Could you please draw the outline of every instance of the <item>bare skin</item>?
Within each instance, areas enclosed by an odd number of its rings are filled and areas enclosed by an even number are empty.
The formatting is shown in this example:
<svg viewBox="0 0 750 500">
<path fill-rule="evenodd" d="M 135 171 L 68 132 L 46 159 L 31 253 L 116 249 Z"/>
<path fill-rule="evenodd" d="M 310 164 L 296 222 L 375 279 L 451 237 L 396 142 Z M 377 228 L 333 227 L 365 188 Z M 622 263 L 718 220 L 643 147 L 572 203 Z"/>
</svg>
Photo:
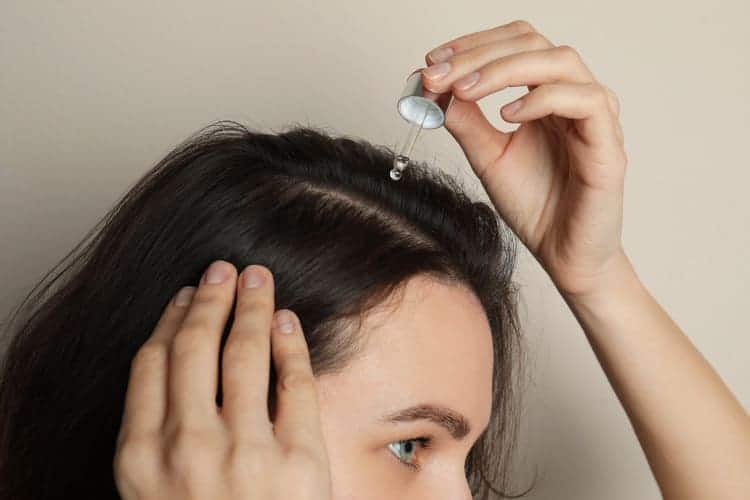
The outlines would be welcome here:
<svg viewBox="0 0 750 500">
<path fill-rule="evenodd" d="M 366 350 L 340 373 L 323 375 L 313 381 L 317 398 L 312 397 L 308 383 L 284 383 L 280 375 L 276 389 L 278 401 L 290 401 L 277 406 L 275 415 L 267 415 L 268 345 L 275 346 L 276 368 L 298 376 L 297 381 L 309 381 L 311 370 L 301 328 L 290 338 L 269 330 L 273 308 L 273 277 L 265 266 L 251 266 L 264 270 L 268 277 L 263 290 L 250 290 L 237 285 L 235 267 L 220 260 L 229 277 L 219 285 L 202 282 L 190 306 L 168 305 L 157 328 L 133 362 L 115 464 L 116 482 L 124 500 L 211 498 L 236 499 L 313 498 L 317 500 L 375 500 L 398 497 L 440 499 L 471 498 L 463 467 L 469 450 L 490 420 L 493 361 L 491 331 L 482 307 L 473 292 L 420 277 L 410 280 L 400 303 L 372 312 L 363 324 L 361 334 L 368 338 Z M 446 429 L 427 419 L 387 422 L 381 417 L 422 403 L 450 409 L 465 418 L 471 427 L 469 434 L 455 439 Z M 220 337 L 237 289 L 238 305 L 223 357 L 225 407 L 218 408 L 210 390 L 218 382 L 207 375 L 216 372 Z M 301 452 L 292 440 L 296 429 L 304 437 Z M 417 439 L 430 436 L 430 449 L 423 449 Z M 310 453 L 312 446 L 321 454 Z"/>
<path fill-rule="evenodd" d="M 272 284 L 262 293 L 245 293 L 236 287 L 236 270 L 231 266 L 230 279 L 218 285 L 201 284 L 189 309 L 169 305 L 154 333 L 134 361 L 115 463 L 115 477 L 123 498 L 146 500 L 158 498 L 307 498 L 319 500 L 374 499 L 408 493 L 410 498 L 469 498 L 462 467 L 467 452 L 489 419 L 490 341 L 486 318 L 470 292 L 418 280 L 409 286 L 409 299 L 375 334 L 365 356 L 340 375 L 312 380 L 301 327 L 289 338 L 269 332 L 273 315 Z M 463 36 L 437 47 L 450 48 L 448 73 L 438 80 L 425 75 L 425 87 L 436 93 L 453 92 L 454 99 L 446 115 L 445 127 L 459 144 L 499 213 L 547 272 L 581 326 L 635 430 L 665 500 L 745 499 L 750 493 L 750 418 L 729 389 L 642 284 L 624 251 L 621 238 L 624 177 L 627 163 L 615 92 L 598 82 L 573 48 L 553 45 L 524 20 L 515 22 Z M 415 422 L 402 429 L 372 423 L 384 411 L 425 402 L 450 407 L 465 415 L 473 431 L 456 443 L 429 422 Z M 490 125 L 475 101 L 512 85 L 530 89 L 517 116 L 509 114 L 507 105 L 501 111 L 505 120 L 522 124 L 507 134 Z M 220 334 L 236 290 L 245 307 L 238 310 L 226 349 L 231 349 L 223 387 L 234 392 L 235 409 L 218 411 L 213 398 Z M 420 472 L 407 471 L 393 452 L 393 443 L 427 434 L 436 436 L 435 447 L 418 451 Z M 266 406 L 268 349 L 273 349 L 276 369 L 297 374 L 275 388 L 282 403 L 272 425 Z M 461 89 L 461 82 L 476 70 L 479 78 L 471 88 Z M 445 361 L 457 350 L 472 364 Z M 426 55 L 428 67 L 438 62 Z"/>
<path fill-rule="evenodd" d="M 330 458 L 334 500 L 379 500 L 393 498 L 452 500 L 471 498 L 464 466 L 469 451 L 490 420 L 493 361 L 491 330 L 480 302 L 472 292 L 457 286 L 447 286 L 418 276 L 409 282 L 402 301 L 394 311 L 386 308 L 367 318 L 361 332 L 368 340 L 364 355 L 350 363 L 341 373 L 321 376 L 318 380 L 324 435 Z M 423 419 L 393 423 L 379 421 L 382 416 L 419 404 L 428 404 L 450 409 L 464 416 L 471 428 L 466 436 L 456 438 L 436 423 Z M 418 438 L 431 436 L 429 447 L 423 450 Z"/>
<path fill-rule="evenodd" d="M 555 46 L 526 21 L 516 22 L 456 38 L 437 47 L 453 49 L 445 61 L 450 64 L 449 72 L 439 79 L 426 77 L 425 87 L 437 94 L 452 91 L 454 99 L 446 115 L 446 128 L 458 142 L 501 216 L 544 268 L 581 325 L 603 369 L 631 421 L 664 498 L 672 500 L 747 499 L 750 495 L 750 417 L 723 381 L 646 289 L 625 253 L 621 238 L 624 177 L 627 163 L 617 97 L 612 90 L 596 80 L 572 46 Z M 510 86 L 523 86 L 531 91 L 519 99 L 523 104 L 516 114 L 509 113 L 509 104 L 500 109 L 504 120 L 521 124 L 512 132 L 499 131 L 489 123 L 475 101 Z M 461 85 L 473 71 L 479 72 L 477 82 L 466 90 Z M 424 60 L 432 67 L 436 61 L 428 54 Z"/>
<path fill-rule="evenodd" d="M 247 272 L 238 281 L 236 268 L 227 262 L 219 261 L 210 266 L 197 290 L 193 287 L 184 287 L 166 308 L 152 335 L 139 350 L 133 361 L 113 467 L 117 487 L 123 500 L 180 499 L 327 499 L 331 497 L 329 466 L 322 435 L 317 395 L 305 340 L 295 315 L 291 315 L 293 330 L 288 334 L 281 331 L 276 320 L 283 311 L 274 312 L 272 276 L 264 266 L 248 266 L 261 272 L 265 285 L 258 288 L 245 288 Z M 216 406 L 217 374 L 221 334 L 237 292 L 236 317 L 224 349 L 222 365 L 223 403 L 220 409 Z M 268 413 L 267 398 L 271 356 L 278 373 L 276 418 L 272 426 Z M 213 276 L 221 281 L 212 283 Z"/>
</svg>

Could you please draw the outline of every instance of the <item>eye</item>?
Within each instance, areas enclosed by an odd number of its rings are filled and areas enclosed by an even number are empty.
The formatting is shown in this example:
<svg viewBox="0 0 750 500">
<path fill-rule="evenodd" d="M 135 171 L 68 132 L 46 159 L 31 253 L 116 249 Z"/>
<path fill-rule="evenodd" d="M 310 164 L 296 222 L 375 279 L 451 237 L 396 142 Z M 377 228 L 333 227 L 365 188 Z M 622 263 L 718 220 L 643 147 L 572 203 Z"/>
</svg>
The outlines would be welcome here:
<svg viewBox="0 0 750 500">
<path fill-rule="evenodd" d="M 418 470 L 420 467 L 418 463 L 412 463 L 414 452 L 415 454 L 416 446 L 412 443 L 418 442 L 422 449 L 426 449 L 430 447 L 431 441 L 430 437 L 422 436 L 420 437 L 398 441 L 388 444 L 389 448 L 393 451 L 394 456 L 404 465 L 412 468 Z"/>
</svg>

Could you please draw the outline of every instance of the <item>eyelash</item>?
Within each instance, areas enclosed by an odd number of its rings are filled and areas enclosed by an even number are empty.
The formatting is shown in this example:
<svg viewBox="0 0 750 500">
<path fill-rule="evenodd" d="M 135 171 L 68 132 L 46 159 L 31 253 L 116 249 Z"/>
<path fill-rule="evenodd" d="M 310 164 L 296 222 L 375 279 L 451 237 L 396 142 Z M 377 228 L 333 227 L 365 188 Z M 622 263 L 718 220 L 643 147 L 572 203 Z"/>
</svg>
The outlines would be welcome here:
<svg viewBox="0 0 750 500">
<path fill-rule="evenodd" d="M 420 442 L 420 449 L 426 449 L 431 447 L 432 438 L 428 436 L 421 436 L 413 438 L 396 441 L 394 443 L 403 443 L 413 441 Z M 398 462 L 403 465 L 418 471 L 420 468 L 419 464 L 414 464 L 404 461 L 399 458 L 393 453 L 389 451 L 389 454 L 393 456 Z"/>
</svg>

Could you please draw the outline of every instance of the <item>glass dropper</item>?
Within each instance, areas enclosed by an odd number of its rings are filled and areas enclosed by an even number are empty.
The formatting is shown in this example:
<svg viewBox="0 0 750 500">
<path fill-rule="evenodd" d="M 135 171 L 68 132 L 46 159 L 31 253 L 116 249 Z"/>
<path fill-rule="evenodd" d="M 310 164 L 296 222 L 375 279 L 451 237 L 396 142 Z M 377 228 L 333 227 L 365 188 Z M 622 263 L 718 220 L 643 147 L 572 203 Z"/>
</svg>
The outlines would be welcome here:
<svg viewBox="0 0 750 500">
<path fill-rule="evenodd" d="M 393 166 L 390 172 L 391 179 L 398 181 L 401 177 L 403 170 L 407 167 L 410 160 L 410 156 L 415 143 L 422 129 L 428 113 L 428 106 L 424 106 L 424 112 L 420 121 L 418 122 L 411 122 L 406 139 L 394 159 Z"/>
</svg>

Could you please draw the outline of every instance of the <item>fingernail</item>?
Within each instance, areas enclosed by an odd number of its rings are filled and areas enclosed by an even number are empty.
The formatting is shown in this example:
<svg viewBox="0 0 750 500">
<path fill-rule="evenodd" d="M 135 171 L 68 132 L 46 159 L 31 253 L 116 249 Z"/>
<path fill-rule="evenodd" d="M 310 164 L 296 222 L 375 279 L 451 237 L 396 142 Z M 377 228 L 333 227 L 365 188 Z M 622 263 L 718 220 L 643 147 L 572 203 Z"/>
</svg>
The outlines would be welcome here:
<svg viewBox="0 0 750 500">
<path fill-rule="evenodd" d="M 444 47 L 442 48 L 435 49 L 428 53 L 428 58 L 434 63 L 438 63 L 443 61 L 447 59 L 453 55 L 453 49 L 449 47 Z"/>
<path fill-rule="evenodd" d="M 226 280 L 230 273 L 229 266 L 226 262 L 216 261 L 211 264 L 207 270 L 205 274 L 205 283 L 210 284 L 217 284 L 221 283 Z"/>
<path fill-rule="evenodd" d="M 457 89 L 461 90 L 465 90 L 473 86 L 479 79 L 479 72 L 473 72 L 455 82 L 454 85 Z"/>
<path fill-rule="evenodd" d="M 446 62 L 443 62 L 438 64 L 431 66 L 423 70 L 423 74 L 427 77 L 431 79 L 437 79 L 447 74 L 450 70 L 450 63 Z"/>
<path fill-rule="evenodd" d="M 196 288 L 191 286 L 185 286 L 179 290 L 175 297 L 175 305 L 182 307 L 189 305 L 195 292 Z"/>
<path fill-rule="evenodd" d="M 258 288 L 264 283 L 265 277 L 262 271 L 256 267 L 247 266 L 245 273 L 244 287 L 249 288 Z"/>
<path fill-rule="evenodd" d="M 516 101 L 509 104 L 503 108 L 506 114 L 511 115 L 517 112 L 521 107 L 523 103 L 523 99 L 520 99 Z"/>
<path fill-rule="evenodd" d="M 292 317 L 290 312 L 285 310 L 277 312 L 276 320 L 278 327 L 279 331 L 286 334 L 292 333 L 294 329 L 294 320 Z"/>
</svg>

